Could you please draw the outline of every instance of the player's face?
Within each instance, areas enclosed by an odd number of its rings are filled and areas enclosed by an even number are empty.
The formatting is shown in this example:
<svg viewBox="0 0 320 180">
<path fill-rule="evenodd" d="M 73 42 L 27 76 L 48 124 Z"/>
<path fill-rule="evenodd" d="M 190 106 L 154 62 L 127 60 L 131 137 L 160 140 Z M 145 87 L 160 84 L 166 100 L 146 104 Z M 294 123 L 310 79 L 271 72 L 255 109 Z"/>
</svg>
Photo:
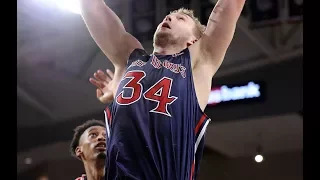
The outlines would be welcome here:
<svg viewBox="0 0 320 180">
<path fill-rule="evenodd" d="M 188 42 L 190 45 L 196 38 L 194 34 L 196 25 L 193 19 L 187 15 L 180 13 L 172 13 L 168 15 L 164 18 L 164 19 L 158 26 L 154 36 L 154 41 L 155 45 L 159 45 L 160 46 L 167 43 L 174 44 L 182 44 L 183 46 L 187 46 Z"/>
<path fill-rule="evenodd" d="M 89 128 L 82 134 L 82 135 L 80 139 L 79 146 L 79 148 L 81 152 L 81 157 L 86 160 L 94 160 L 98 158 L 106 159 L 106 130 L 104 127 L 100 126 L 93 126 Z"/>
</svg>

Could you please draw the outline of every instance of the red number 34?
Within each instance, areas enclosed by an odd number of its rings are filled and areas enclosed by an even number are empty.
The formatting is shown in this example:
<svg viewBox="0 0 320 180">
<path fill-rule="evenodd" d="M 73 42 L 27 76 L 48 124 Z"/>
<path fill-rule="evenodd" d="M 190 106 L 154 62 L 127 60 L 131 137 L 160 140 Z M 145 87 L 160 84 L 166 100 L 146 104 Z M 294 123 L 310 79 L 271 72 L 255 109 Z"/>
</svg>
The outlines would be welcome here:
<svg viewBox="0 0 320 180">
<path fill-rule="evenodd" d="M 157 102 L 157 106 L 149 112 L 151 112 L 158 113 L 166 115 L 171 117 L 171 115 L 168 111 L 167 106 L 172 103 L 178 98 L 174 96 L 170 96 L 170 94 L 172 83 L 172 79 L 165 77 L 164 77 L 161 79 L 147 90 L 143 93 L 144 98 L 151 101 Z M 146 75 L 144 71 L 130 71 L 123 77 L 123 81 L 124 80 L 128 78 L 130 79 L 128 83 L 122 88 L 125 89 L 131 89 L 132 91 L 131 96 L 129 97 L 125 97 L 123 96 L 124 92 L 124 90 L 120 92 L 120 93 L 116 98 L 116 102 L 121 105 L 129 105 L 134 103 L 140 99 L 142 94 L 143 88 L 142 84 L 140 82 Z"/>
</svg>

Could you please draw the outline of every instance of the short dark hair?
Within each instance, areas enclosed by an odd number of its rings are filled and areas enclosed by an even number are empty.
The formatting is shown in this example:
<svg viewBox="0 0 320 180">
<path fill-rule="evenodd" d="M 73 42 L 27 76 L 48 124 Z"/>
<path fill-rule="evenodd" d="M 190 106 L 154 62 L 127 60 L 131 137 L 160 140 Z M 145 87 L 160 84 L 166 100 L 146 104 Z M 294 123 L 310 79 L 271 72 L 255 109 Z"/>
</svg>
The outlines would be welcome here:
<svg viewBox="0 0 320 180">
<path fill-rule="evenodd" d="M 82 124 L 78 126 L 74 129 L 74 133 L 73 138 L 70 145 L 70 149 L 71 155 L 77 158 L 75 151 L 79 144 L 79 141 L 81 136 L 84 132 L 85 131 L 89 128 L 93 126 L 99 126 L 106 127 L 104 122 L 100 120 L 96 120 L 92 119 L 94 120 L 89 120 Z"/>
</svg>

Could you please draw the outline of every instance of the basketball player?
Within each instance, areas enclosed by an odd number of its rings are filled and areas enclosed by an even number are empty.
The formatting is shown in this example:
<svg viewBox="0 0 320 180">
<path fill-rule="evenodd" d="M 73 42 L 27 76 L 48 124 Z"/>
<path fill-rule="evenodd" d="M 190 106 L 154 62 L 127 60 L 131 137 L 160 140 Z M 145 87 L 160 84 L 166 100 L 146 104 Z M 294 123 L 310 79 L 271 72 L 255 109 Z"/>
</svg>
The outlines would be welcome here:
<svg viewBox="0 0 320 180">
<path fill-rule="evenodd" d="M 158 26 L 154 36 L 154 50 L 152 55 L 147 54 L 140 43 L 126 31 L 120 20 L 112 10 L 101 0 L 81 0 L 82 16 L 93 38 L 114 66 L 115 70 L 111 86 L 112 93 L 105 93 L 105 99 L 114 100 L 110 109 L 106 108 L 107 126 L 107 134 L 112 133 L 108 142 L 106 169 L 106 179 L 173 180 L 191 180 L 196 178 L 204 145 L 203 135 L 210 120 L 203 112 L 206 106 L 210 91 L 212 78 L 220 66 L 233 37 L 237 21 L 246 0 L 219 0 L 211 13 L 206 28 L 194 16 L 192 11 L 185 9 L 174 11 L 167 15 Z"/>
<path fill-rule="evenodd" d="M 75 180 L 100 180 L 104 179 L 105 173 L 106 148 L 106 130 L 105 125 L 102 121 L 94 120 L 90 120 L 75 128 L 73 138 L 71 142 L 71 154 L 83 162 L 85 171 L 85 174 Z"/>
</svg>

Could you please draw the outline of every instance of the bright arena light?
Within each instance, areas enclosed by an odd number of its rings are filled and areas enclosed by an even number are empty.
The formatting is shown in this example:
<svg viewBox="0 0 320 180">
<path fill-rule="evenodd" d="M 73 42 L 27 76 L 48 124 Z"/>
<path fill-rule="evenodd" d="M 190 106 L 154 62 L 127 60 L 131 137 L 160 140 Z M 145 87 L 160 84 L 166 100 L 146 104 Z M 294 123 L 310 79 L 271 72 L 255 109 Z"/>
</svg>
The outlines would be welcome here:
<svg viewBox="0 0 320 180">
<path fill-rule="evenodd" d="M 36 0 L 39 1 L 45 5 L 55 6 L 59 8 L 60 9 L 74 13 L 78 14 L 82 13 L 81 12 L 79 0 Z"/>
<path fill-rule="evenodd" d="M 263 156 L 258 154 L 258 155 L 255 156 L 255 160 L 258 164 L 259 163 L 263 161 Z"/>
</svg>

